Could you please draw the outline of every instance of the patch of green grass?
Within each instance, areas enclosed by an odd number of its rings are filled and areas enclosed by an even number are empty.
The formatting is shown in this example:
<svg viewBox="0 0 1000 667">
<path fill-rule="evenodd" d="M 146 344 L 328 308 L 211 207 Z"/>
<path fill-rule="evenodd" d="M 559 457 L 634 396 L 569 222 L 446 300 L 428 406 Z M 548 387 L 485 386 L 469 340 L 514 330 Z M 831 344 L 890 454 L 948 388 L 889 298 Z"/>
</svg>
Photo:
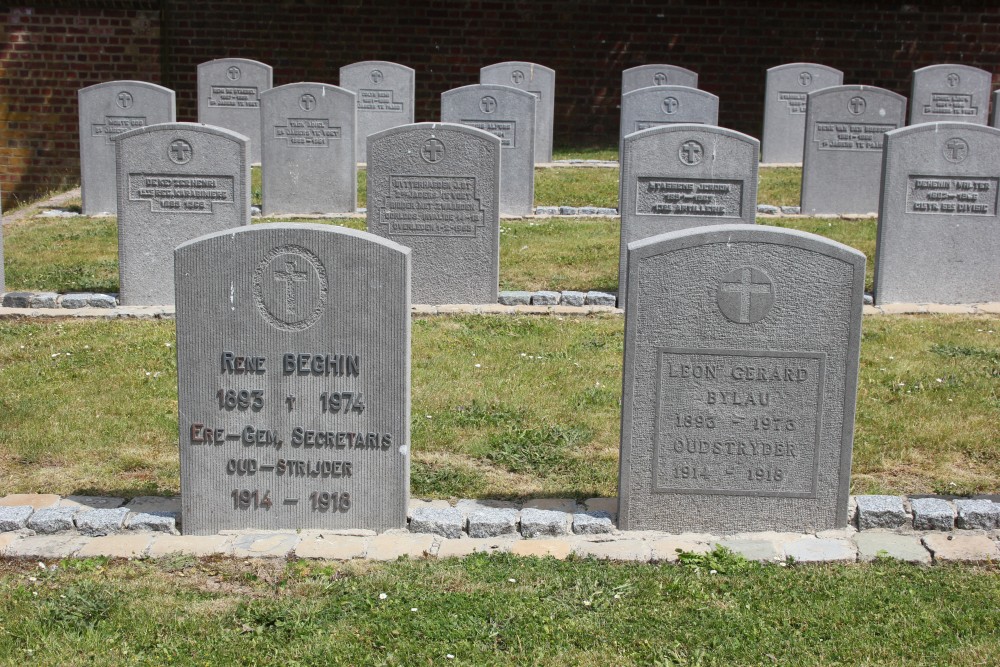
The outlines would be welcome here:
<svg viewBox="0 0 1000 667">
<path fill-rule="evenodd" d="M 800 201 L 802 168 L 798 167 L 771 167 L 759 169 L 758 196 L 758 203 L 779 206 L 798 206 Z"/>
<path fill-rule="evenodd" d="M 0 664 L 191 665 L 435 664 L 476 665 L 782 665 L 883 665 L 894 667 L 991 665 L 1000 629 L 995 602 L 1000 593 L 1000 574 L 995 567 L 918 567 L 886 561 L 866 565 L 804 566 L 750 563 L 721 551 L 705 556 L 690 555 L 674 566 L 478 555 L 462 559 L 356 563 L 202 560 L 182 570 L 161 567 L 156 561 L 111 563 L 98 574 L 64 567 L 39 571 L 33 563 L 6 562 L 0 572 L 0 600 L 6 612 L 0 638 Z"/>
<path fill-rule="evenodd" d="M 617 208 L 618 200 L 619 172 L 617 168 L 560 168 L 535 169 L 535 203 L 539 206 L 593 206 L 611 208 Z"/>
<path fill-rule="evenodd" d="M 546 218 L 527 220 L 503 220 L 501 224 L 500 245 L 500 290 L 596 290 L 616 292 L 618 280 L 618 246 L 620 234 L 620 222 L 614 218 Z"/>
<path fill-rule="evenodd" d="M 420 497 L 585 497 L 615 495 L 617 489 L 623 328 L 621 317 L 548 317 L 466 316 L 413 319 L 411 492 Z M 128 496 L 178 492 L 177 410 L 173 323 L 152 321 L 60 321 L 0 320 L 0 490 L 0 494 L 35 491 Z M 1000 427 L 1000 317 L 896 316 L 864 318 L 852 482 L 856 493 L 997 492 L 1000 488 L 1000 459 L 996 455 Z"/>
<path fill-rule="evenodd" d="M 563 160 L 578 159 L 595 160 L 616 161 L 618 158 L 618 153 L 617 146 L 600 146 L 578 147 L 558 146 L 553 148 L 553 160 Z"/>
<path fill-rule="evenodd" d="M 38 218 L 6 226 L 4 230 L 5 277 L 8 290 L 54 291 L 59 292 L 118 292 L 117 224 L 114 218 L 92 218 L 88 217 L 54 218 Z"/>
</svg>

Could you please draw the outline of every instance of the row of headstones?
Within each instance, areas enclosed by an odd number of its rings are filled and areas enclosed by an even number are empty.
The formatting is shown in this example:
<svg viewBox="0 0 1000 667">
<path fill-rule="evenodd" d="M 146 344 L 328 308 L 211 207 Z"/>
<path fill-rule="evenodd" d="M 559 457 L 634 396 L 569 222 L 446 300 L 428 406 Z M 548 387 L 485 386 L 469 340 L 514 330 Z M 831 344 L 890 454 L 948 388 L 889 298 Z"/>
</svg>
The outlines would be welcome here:
<svg viewBox="0 0 1000 667">
<path fill-rule="evenodd" d="M 410 293 L 416 258 L 409 248 L 368 233 L 324 225 L 279 223 L 227 229 L 183 243 L 175 250 L 179 436 L 184 532 L 205 535 L 228 529 L 364 529 L 380 531 L 406 526 L 412 444 L 410 437 L 411 355 Z M 623 529 L 680 532 L 815 531 L 846 526 L 859 352 L 865 257 L 857 251 L 808 233 L 762 226 L 730 225 L 669 232 L 629 245 L 618 526 Z"/>
<path fill-rule="evenodd" d="M 262 164 L 262 197 L 264 214 L 354 212 L 357 201 L 357 161 L 367 162 L 366 138 L 374 133 L 413 122 L 414 70 L 401 65 L 380 61 L 359 62 L 340 69 L 340 87 L 318 83 L 297 83 L 271 88 L 272 67 L 249 59 L 222 59 L 198 65 L 199 122 L 236 131 L 250 139 L 251 161 Z M 531 63 L 508 62 L 481 68 L 481 84 L 443 92 L 441 121 L 461 123 L 489 131 L 501 138 L 504 151 L 501 208 L 504 213 L 530 214 L 534 203 L 534 162 L 551 161 L 554 71 Z M 117 135 L 139 127 L 176 121 L 174 91 L 153 84 L 133 81 L 113 81 L 79 90 L 82 202 L 85 215 L 115 210 L 114 140 Z"/>
</svg>

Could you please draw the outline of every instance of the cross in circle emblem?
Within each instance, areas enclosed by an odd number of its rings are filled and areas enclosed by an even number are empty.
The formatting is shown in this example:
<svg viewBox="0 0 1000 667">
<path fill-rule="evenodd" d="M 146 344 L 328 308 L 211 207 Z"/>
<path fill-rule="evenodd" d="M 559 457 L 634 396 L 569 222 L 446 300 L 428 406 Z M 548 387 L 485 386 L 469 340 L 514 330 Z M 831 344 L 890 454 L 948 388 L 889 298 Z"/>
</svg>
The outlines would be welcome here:
<svg viewBox="0 0 1000 667">
<path fill-rule="evenodd" d="M 956 163 L 963 161 L 967 157 L 969 150 L 969 145 L 963 140 L 956 137 L 947 141 L 945 145 L 944 156 L 949 162 Z"/>
<path fill-rule="evenodd" d="M 511 74 L 511 81 L 516 84 L 522 83 L 525 77 L 524 73 L 519 70 L 514 70 Z"/>
<path fill-rule="evenodd" d="M 853 114 L 858 115 L 864 112 L 866 108 L 866 102 L 864 98 L 860 97 L 854 97 L 849 100 L 848 107 L 849 111 Z"/>
<path fill-rule="evenodd" d="M 666 85 L 668 81 L 667 73 L 662 72 L 656 72 L 654 75 L 654 85 Z"/>
<path fill-rule="evenodd" d="M 800 85 L 804 86 L 808 86 L 812 81 L 812 75 L 808 72 L 801 72 L 799 75 L 799 79 Z"/>
<path fill-rule="evenodd" d="M 169 145 L 168 155 L 171 160 L 177 164 L 185 164 L 190 161 L 193 151 L 191 145 L 187 142 L 181 139 L 176 139 Z"/>
<path fill-rule="evenodd" d="M 679 101 L 674 97 L 668 97 L 664 99 L 662 105 L 663 111 L 667 114 L 674 114 L 678 110 L 679 106 Z"/>
<path fill-rule="evenodd" d="M 445 152 L 445 145 L 439 140 L 433 137 L 426 140 L 421 149 L 421 155 L 426 162 L 431 163 L 439 162 L 444 156 Z"/>
<path fill-rule="evenodd" d="M 241 70 L 235 66 L 230 66 L 227 71 L 227 76 L 229 79 L 234 81 L 239 79 L 241 76 Z"/>
<path fill-rule="evenodd" d="M 683 143 L 680 148 L 679 153 L 680 160 L 685 164 L 691 166 L 698 164 L 702 161 L 704 153 L 703 147 L 698 141 L 690 140 Z"/>
<path fill-rule="evenodd" d="M 481 99 L 480 106 L 481 110 L 485 113 L 492 113 L 496 110 L 497 106 L 497 102 L 495 98 L 491 96 L 486 96 Z"/>
<path fill-rule="evenodd" d="M 117 99 L 117 103 L 119 107 L 123 109 L 127 109 L 131 107 L 133 103 L 133 97 L 128 91 L 123 91 L 118 94 Z"/>
</svg>

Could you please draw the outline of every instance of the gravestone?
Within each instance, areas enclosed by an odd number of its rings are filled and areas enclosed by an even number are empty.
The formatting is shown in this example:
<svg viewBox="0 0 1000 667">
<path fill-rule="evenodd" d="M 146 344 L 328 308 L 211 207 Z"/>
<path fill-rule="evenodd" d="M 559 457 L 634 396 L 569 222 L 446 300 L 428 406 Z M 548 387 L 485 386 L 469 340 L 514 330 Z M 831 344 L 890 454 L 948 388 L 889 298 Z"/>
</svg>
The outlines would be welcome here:
<svg viewBox="0 0 1000 667">
<path fill-rule="evenodd" d="M 534 158 L 535 163 L 547 163 L 552 161 L 554 120 L 555 70 L 531 62 L 504 62 L 480 68 L 480 83 L 510 86 L 529 92 L 537 98 L 535 123 Z"/>
<path fill-rule="evenodd" d="M 82 213 L 88 216 L 104 212 L 112 213 L 116 210 L 117 196 L 115 177 L 115 137 L 124 132 L 144 126 L 175 121 L 175 92 L 155 84 L 138 81 L 112 81 L 86 87 L 78 91 Z"/>
<path fill-rule="evenodd" d="M 619 529 L 726 534 L 753 531 L 811 532 L 846 527 L 858 372 L 865 257 L 859 251 L 810 233 L 755 225 L 728 225 L 671 232 L 629 245 L 618 521 Z"/>
<path fill-rule="evenodd" d="M 280 223 L 225 230 L 187 242 L 176 249 L 178 394 L 183 527 L 188 534 L 214 534 L 221 530 L 365 529 L 378 531 L 405 527 L 409 482 L 410 357 L 409 249 L 366 233 L 329 225 Z"/>
<path fill-rule="evenodd" d="M 250 223 L 250 165 L 247 157 L 249 140 L 243 136 L 222 128 L 190 123 L 171 123 L 148 126 L 124 133 L 116 137 L 118 240 L 121 305 L 168 305 L 174 303 L 174 276 L 173 251 L 175 247 L 198 236 Z"/>
<path fill-rule="evenodd" d="M 1000 187 L 1000 129 L 962 122 L 918 124 L 886 134 L 881 203 L 879 211 L 875 271 L 874 296 L 876 304 L 899 303 L 971 303 L 1000 301 L 1000 217 L 998 213 L 998 191 Z"/>
<path fill-rule="evenodd" d="M 992 96 L 993 102 L 991 110 L 991 120 L 990 125 L 993 127 L 1000 127 L 1000 90 L 998 90 L 993 92 Z"/>
<path fill-rule="evenodd" d="M 710 125 L 718 125 L 719 98 L 713 94 L 690 87 L 678 86 L 653 86 L 638 89 L 622 96 L 620 116 L 620 132 L 619 155 L 622 151 L 624 137 L 631 133 L 659 126 L 680 123 L 694 123 Z"/>
<path fill-rule="evenodd" d="M 968 65 L 940 64 L 919 68 L 913 72 L 910 102 L 909 125 L 931 122 L 957 121 L 987 125 L 992 82 L 992 73 Z"/>
<path fill-rule="evenodd" d="M 253 163 L 261 162 L 261 120 L 259 94 L 272 87 L 272 67 L 258 61 L 238 58 L 223 58 L 199 64 L 197 70 L 198 110 L 198 122 L 228 129 L 248 137 L 250 141 L 250 158 Z"/>
<path fill-rule="evenodd" d="M 463 124 L 489 132 L 500 138 L 502 151 L 500 189 L 500 213 L 516 215 L 529 215 L 533 212 L 534 200 L 534 130 L 537 107 L 535 95 L 508 86 L 481 84 L 462 87 L 443 92 L 441 96 L 441 122 Z"/>
<path fill-rule="evenodd" d="M 390 129 L 369 137 L 367 230 L 410 248 L 413 253 L 413 302 L 420 304 L 495 304 L 498 298 L 499 258 L 500 138 L 485 131 L 458 124 L 421 123 Z"/>
<path fill-rule="evenodd" d="M 358 162 L 366 162 L 366 136 L 391 128 L 414 122 L 415 74 L 413 68 L 387 61 L 364 61 L 341 67 L 339 71 L 340 87 L 356 93 L 357 123 L 356 153 Z"/>
<path fill-rule="evenodd" d="M 357 204 L 357 162 L 355 156 L 356 113 L 354 93 L 332 85 L 305 82 L 284 85 L 262 92 L 260 98 L 263 126 L 261 175 L 263 214 L 355 212 Z"/>
<path fill-rule="evenodd" d="M 759 142 L 754 138 L 732 130 L 709 125 L 679 124 L 651 128 L 625 136 L 621 160 L 621 218 L 618 303 L 623 307 L 626 302 L 627 248 L 629 243 L 667 232 L 700 226 L 737 223 L 756 224 Z"/>
<path fill-rule="evenodd" d="M 827 87 L 843 85 L 843 72 L 834 68 L 812 63 L 791 63 L 767 69 L 762 144 L 762 163 L 802 163 L 807 93 Z"/>
<path fill-rule="evenodd" d="M 906 98 L 887 90 L 871 86 L 846 85 L 829 87 L 808 94 L 801 191 L 801 214 L 857 214 L 874 213 L 878 206 L 883 140 L 886 132 L 904 126 Z"/>
<path fill-rule="evenodd" d="M 673 85 L 697 88 L 698 84 L 698 73 L 679 66 L 663 64 L 646 64 L 627 69 L 622 72 L 622 95 L 644 87 L 654 86 Z"/>
</svg>

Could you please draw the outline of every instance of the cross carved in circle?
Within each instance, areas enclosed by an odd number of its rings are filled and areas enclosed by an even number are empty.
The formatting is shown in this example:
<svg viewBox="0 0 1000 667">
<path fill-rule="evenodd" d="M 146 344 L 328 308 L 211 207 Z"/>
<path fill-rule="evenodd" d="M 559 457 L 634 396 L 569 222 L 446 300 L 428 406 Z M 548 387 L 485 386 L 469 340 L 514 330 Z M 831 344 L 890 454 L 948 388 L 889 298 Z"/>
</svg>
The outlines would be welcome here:
<svg viewBox="0 0 1000 667">
<path fill-rule="evenodd" d="M 445 151 L 445 145 L 439 140 L 432 137 L 427 140 L 423 145 L 421 151 L 421 155 L 428 163 L 435 163 L 439 161 L 444 157 Z"/>
<path fill-rule="evenodd" d="M 953 138 L 945 143 L 945 158 L 951 162 L 960 162 L 964 160 L 968 153 L 969 147 L 965 141 L 959 138 Z"/>
<path fill-rule="evenodd" d="M 193 151 L 191 145 L 187 142 L 181 139 L 177 139 L 170 143 L 168 154 L 171 160 L 178 164 L 185 164 L 191 159 Z"/>
<path fill-rule="evenodd" d="M 864 112 L 866 108 L 866 102 L 864 98 L 860 97 L 854 97 L 849 100 L 848 106 L 851 113 L 858 115 Z"/>
<path fill-rule="evenodd" d="M 481 110 L 485 113 L 492 113 L 496 110 L 497 102 L 495 98 L 491 96 L 486 96 L 481 99 L 480 106 Z"/>
<path fill-rule="evenodd" d="M 127 109 L 131 107 L 133 103 L 133 96 L 126 91 L 123 91 L 118 94 L 117 98 L 117 102 L 121 109 Z"/>
<path fill-rule="evenodd" d="M 656 72 L 654 75 L 654 85 L 667 85 L 668 77 L 666 73 L 662 72 Z"/>
<path fill-rule="evenodd" d="M 668 97 L 663 100 L 662 107 L 665 113 L 670 114 L 674 114 L 678 110 L 679 106 L 679 101 L 674 97 Z"/>
<path fill-rule="evenodd" d="M 679 153 L 681 161 L 688 165 L 695 165 L 701 162 L 704 154 L 703 146 L 695 141 L 691 140 L 684 143 L 681 147 Z"/>
</svg>

